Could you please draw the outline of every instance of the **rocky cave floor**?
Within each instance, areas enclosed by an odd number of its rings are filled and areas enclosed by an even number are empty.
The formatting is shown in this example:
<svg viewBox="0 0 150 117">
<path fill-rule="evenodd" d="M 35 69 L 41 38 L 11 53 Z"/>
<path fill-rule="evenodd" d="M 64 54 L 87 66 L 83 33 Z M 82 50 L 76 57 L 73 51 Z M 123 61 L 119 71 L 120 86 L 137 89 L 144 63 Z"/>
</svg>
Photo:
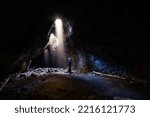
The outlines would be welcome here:
<svg viewBox="0 0 150 117">
<path fill-rule="evenodd" d="M 40 68 L 38 69 L 32 70 L 28 71 L 28 72 L 15 74 L 10 76 L 10 78 L 9 82 L 5 85 L 3 89 L 0 93 L 0 99 L 7 100 L 19 100 L 17 99 L 26 100 L 79 100 L 77 99 L 84 100 L 113 100 L 119 99 L 124 100 L 128 99 L 130 100 L 134 99 L 137 100 L 150 99 L 150 85 L 148 84 L 130 81 L 128 80 L 124 80 L 112 78 L 101 76 L 96 75 L 91 73 L 83 74 L 76 73 L 75 71 L 71 74 L 65 73 L 65 70 L 61 69 L 57 70 L 58 69 Z"/>
</svg>

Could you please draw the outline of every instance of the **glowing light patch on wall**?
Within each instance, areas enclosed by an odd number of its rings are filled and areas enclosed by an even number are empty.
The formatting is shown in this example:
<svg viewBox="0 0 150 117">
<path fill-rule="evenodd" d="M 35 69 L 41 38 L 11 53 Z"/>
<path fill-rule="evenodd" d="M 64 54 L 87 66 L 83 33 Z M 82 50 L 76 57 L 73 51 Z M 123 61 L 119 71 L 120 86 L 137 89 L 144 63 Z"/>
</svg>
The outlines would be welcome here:
<svg viewBox="0 0 150 117">
<path fill-rule="evenodd" d="M 53 33 L 52 33 L 49 38 L 49 44 L 51 48 L 56 49 L 57 48 L 59 43 L 57 38 L 55 37 Z"/>
</svg>

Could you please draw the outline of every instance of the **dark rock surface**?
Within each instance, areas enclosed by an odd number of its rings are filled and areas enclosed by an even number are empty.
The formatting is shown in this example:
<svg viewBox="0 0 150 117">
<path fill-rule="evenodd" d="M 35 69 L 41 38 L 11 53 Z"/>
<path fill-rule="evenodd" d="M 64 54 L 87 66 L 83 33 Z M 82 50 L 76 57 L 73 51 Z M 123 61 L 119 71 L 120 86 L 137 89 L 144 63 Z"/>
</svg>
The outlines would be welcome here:
<svg viewBox="0 0 150 117">
<path fill-rule="evenodd" d="M 147 86 L 142 83 L 134 82 L 131 83 L 127 80 L 123 80 L 106 77 L 98 76 L 90 73 L 88 74 L 77 74 L 75 73 L 71 75 L 68 74 L 63 72 L 59 72 L 62 70 L 58 69 L 57 68 L 57 72 L 53 72 L 49 74 L 43 75 L 30 76 L 14 78 L 10 82 L 6 84 L 4 88 L 1 92 L 0 99 L 6 99 L 10 100 L 15 99 L 43 100 L 56 99 L 60 100 L 64 99 L 65 100 L 74 100 L 72 99 L 78 100 L 76 99 L 85 100 L 101 100 L 99 99 L 108 100 L 121 100 L 146 99 L 150 99 L 149 90 L 150 92 L 150 86 L 148 83 Z M 39 69 L 33 71 L 41 74 L 37 71 L 42 71 L 43 73 L 47 70 L 45 69 Z M 54 69 L 51 71 L 55 71 Z"/>
</svg>

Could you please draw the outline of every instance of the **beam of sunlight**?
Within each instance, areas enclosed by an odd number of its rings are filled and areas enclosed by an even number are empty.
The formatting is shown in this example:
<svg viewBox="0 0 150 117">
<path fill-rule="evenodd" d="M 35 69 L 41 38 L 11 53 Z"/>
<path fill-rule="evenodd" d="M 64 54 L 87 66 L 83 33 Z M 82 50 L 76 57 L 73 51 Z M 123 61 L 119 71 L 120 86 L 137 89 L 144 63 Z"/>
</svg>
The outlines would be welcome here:
<svg viewBox="0 0 150 117">
<path fill-rule="evenodd" d="M 54 32 L 50 34 L 49 39 L 48 45 L 47 48 L 49 48 L 49 52 L 47 51 L 44 52 L 45 56 L 44 55 L 45 61 L 45 63 L 50 63 L 48 62 L 49 60 L 51 64 L 50 64 L 52 68 L 53 67 L 66 67 L 66 61 L 65 46 L 65 35 L 64 37 L 65 33 L 64 35 L 63 23 L 61 19 L 56 19 L 53 26 L 56 26 L 54 27 L 55 29 L 55 31 Z M 49 53 L 49 57 L 48 55 Z"/>
<path fill-rule="evenodd" d="M 61 19 L 56 19 L 55 24 L 55 28 L 56 36 L 58 40 L 57 55 L 57 64 L 61 67 L 65 66 L 64 65 L 65 62 L 66 64 L 65 59 L 65 55 L 66 57 L 65 52 L 65 43 L 64 36 L 63 23 Z"/>
</svg>

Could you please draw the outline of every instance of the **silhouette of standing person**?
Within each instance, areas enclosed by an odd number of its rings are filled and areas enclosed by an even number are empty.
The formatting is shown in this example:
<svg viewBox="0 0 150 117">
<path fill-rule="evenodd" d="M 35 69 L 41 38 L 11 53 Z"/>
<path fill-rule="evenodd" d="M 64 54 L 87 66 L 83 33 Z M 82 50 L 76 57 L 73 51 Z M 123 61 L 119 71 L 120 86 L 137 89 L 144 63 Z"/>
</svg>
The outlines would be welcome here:
<svg viewBox="0 0 150 117">
<path fill-rule="evenodd" d="M 71 58 L 68 58 L 68 73 L 71 74 L 72 73 L 71 70 L 72 61 Z"/>
</svg>

